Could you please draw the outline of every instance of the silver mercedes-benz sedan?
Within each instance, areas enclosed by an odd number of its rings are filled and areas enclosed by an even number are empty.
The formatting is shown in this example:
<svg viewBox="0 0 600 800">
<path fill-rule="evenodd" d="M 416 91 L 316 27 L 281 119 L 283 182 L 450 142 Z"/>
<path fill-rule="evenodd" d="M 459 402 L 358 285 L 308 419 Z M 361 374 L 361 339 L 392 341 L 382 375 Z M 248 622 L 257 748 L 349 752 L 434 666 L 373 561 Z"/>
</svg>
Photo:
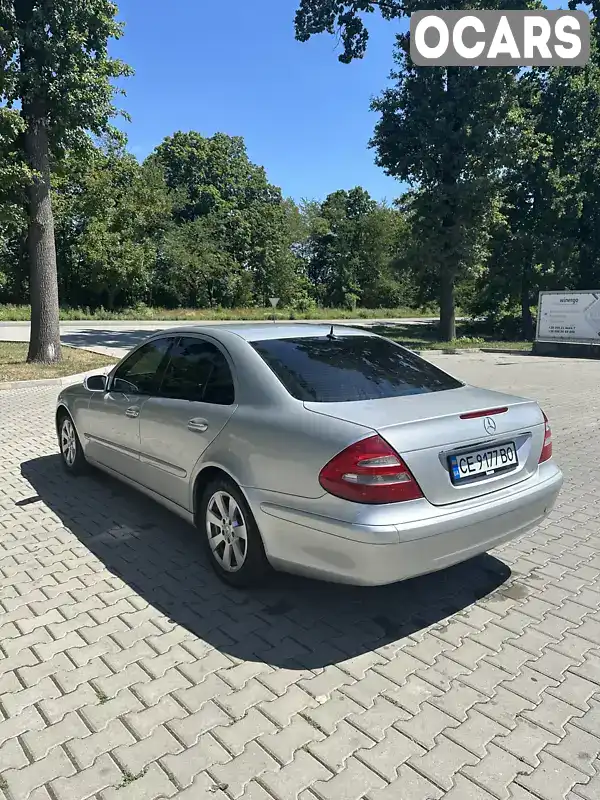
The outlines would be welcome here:
<svg viewBox="0 0 600 800">
<path fill-rule="evenodd" d="M 91 464 L 128 483 L 196 525 L 216 574 L 238 586 L 261 582 L 271 567 L 335 581 L 376 586 L 439 570 L 482 553 L 535 527 L 552 510 L 564 478 L 552 459 L 552 437 L 547 417 L 533 401 L 466 385 L 398 344 L 363 330 L 338 326 L 260 324 L 219 327 L 189 327 L 158 333 L 130 353 L 106 376 L 95 376 L 60 393 L 55 420 L 65 469 L 77 475 Z"/>
</svg>

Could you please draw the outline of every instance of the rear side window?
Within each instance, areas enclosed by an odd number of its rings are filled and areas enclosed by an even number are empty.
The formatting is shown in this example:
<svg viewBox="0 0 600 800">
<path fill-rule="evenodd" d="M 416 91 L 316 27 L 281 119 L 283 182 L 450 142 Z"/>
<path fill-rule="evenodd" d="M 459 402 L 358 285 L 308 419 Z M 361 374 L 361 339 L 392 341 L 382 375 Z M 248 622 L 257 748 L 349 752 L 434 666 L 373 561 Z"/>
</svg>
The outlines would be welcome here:
<svg viewBox="0 0 600 800">
<path fill-rule="evenodd" d="M 359 401 L 436 392 L 458 388 L 463 384 L 414 354 L 386 339 L 369 336 L 341 336 L 331 340 L 326 337 L 266 340 L 251 343 L 254 347 L 294 398 L 307 402 L 336 402 Z"/>
<path fill-rule="evenodd" d="M 216 405 L 232 405 L 236 401 L 232 374 L 225 356 L 212 344 L 201 339 L 183 337 L 173 350 L 160 390 L 161 396 L 177 399 L 209 403 Z"/>
</svg>

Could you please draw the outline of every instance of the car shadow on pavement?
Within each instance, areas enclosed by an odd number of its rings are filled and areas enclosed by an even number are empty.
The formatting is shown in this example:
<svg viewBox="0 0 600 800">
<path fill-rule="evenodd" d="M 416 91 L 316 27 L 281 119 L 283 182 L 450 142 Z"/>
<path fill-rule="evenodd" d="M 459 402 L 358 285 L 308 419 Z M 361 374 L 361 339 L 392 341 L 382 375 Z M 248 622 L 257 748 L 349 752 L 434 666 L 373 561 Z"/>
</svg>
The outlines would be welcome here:
<svg viewBox="0 0 600 800">
<path fill-rule="evenodd" d="M 294 669 L 319 669 L 391 644 L 443 620 L 500 588 L 512 576 L 508 565 L 486 554 L 438 573 L 389 586 L 369 588 L 329 584 L 289 575 L 275 575 L 266 587 L 246 591 L 225 587 L 212 572 L 195 529 L 147 498 L 102 473 L 93 471 L 89 477 L 75 479 L 65 474 L 58 455 L 39 458 L 23 463 L 21 469 L 37 496 L 21 501 L 23 505 L 42 501 L 105 567 L 137 592 L 148 603 L 210 645 L 238 659 Z"/>
</svg>

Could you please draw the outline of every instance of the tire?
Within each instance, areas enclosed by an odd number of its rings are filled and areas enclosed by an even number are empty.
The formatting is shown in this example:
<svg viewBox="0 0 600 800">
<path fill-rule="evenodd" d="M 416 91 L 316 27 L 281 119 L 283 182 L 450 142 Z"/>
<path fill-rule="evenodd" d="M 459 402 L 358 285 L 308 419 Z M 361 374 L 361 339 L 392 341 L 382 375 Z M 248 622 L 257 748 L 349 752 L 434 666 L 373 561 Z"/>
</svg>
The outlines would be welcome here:
<svg viewBox="0 0 600 800">
<path fill-rule="evenodd" d="M 80 476 L 88 473 L 88 465 L 84 455 L 78 435 L 71 417 L 67 412 L 63 412 L 59 418 L 58 427 L 58 433 L 59 445 L 63 467 L 70 474 L 74 476 Z"/>
<path fill-rule="evenodd" d="M 206 547 L 211 565 L 220 579 L 231 585 L 241 588 L 253 586 L 263 583 L 269 578 L 270 567 L 265 552 L 261 536 L 252 513 L 242 493 L 235 483 L 224 477 L 214 480 L 205 487 L 198 509 L 197 524 Z"/>
</svg>

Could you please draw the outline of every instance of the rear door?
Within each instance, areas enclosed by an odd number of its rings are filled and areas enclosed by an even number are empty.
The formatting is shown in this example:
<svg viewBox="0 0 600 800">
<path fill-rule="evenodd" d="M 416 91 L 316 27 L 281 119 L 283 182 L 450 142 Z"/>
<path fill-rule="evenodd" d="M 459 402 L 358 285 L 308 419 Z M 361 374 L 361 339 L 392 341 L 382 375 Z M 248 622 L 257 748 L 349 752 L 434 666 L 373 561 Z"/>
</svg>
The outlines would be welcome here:
<svg viewBox="0 0 600 800">
<path fill-rule="evenodd" d="M 228 355 L 217 344 L 200 337 L 190 336 L 181 338 L 173 349 L 157 396 L 148 399 L 142 408 L 140 417 L 141 463 L 143 482 L 149 488 L 183 508 L 189 509 L 191 493 L 190 481 L 195 467 L 202 454 L 219 434 L 236 410 L 236 396 L 232 364 Z"/>
</svg>

